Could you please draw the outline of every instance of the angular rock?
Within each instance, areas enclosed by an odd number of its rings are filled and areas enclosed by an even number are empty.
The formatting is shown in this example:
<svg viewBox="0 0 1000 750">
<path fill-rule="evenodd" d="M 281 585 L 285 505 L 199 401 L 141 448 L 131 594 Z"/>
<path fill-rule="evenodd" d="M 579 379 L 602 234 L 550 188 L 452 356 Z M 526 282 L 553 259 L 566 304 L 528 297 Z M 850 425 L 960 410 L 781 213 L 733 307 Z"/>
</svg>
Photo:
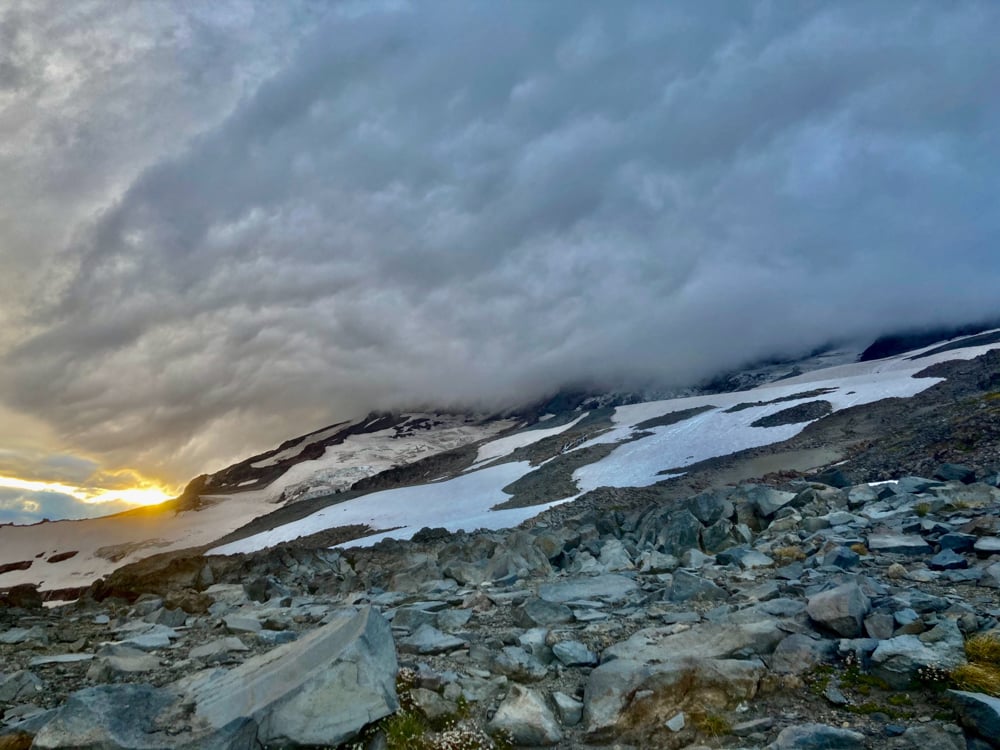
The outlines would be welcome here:
<svg viewBox="0 0 1000 750">
<path fill-rule="evenodd" d="M 896 689 L 906 689 L 918 679 L 920 670 L 929 667 L 946 670 L 950 670 L 965 663 L 964 640 L 955 620 L 942 620 L 935 628 L 921 635 L 900 635 L 880 642 L 871 657 L 875 673 Z"/>
<path fill-rule="evenodd" d="M 679 712 L 691 708 L 703 710 L 706 705 L 720 707 L 731 706 L 754 697 L 767 670 L 760 660 L 673 658 L 663 660 L 648 660 L 618 659 L 602 664 L 590 674 L 585 693 L 583 718 L 589 735 L 596 739 L 631 739 L 634 734 L 641 736 L 652 728 L 660 727 Z"/>
<path fill-rule="evenodd" d="M 708 527 L 703 529 L 701 533 L 701 546 L 707 552 L 718 552 L 726 549 L 736 544 L 737 541 L 734 535 L 734 525 L 729 521 L 725 519 L 721 519 Z"/>
<path fill-rule="evenodd" d="M 237 637 L 231 636 L 225 638 L 217 639 L 193 648 L 189 653 L 190 658 L 209 658 L 227 653 L 232 651 L 243 652 L 251 650 Z"/>
<path fill-rule="evenodd" d="M 624 659 L 643 662 L 662 662 L 687 658 L 700 659 L 724 659 L 758 654 L 763 655 L 770 654 L 787 633 L 782 630 L 780 620 L 765 617 L 752 622 L 728 624 L 703 624 L 676 633 L 673 626 L 639 630 L 626 640 L 615 644 L 604 650 L 601 658 L 605 663 L 615 659 Z"/>
<path fill-rule="evenodd" d="M 967 745 L 961 728 L 953 724 L 940 725 L 934 724 L 926 724 L 908 727 L 903 727 L 899 736 L 890 740 L 888 747 L 892 750 L 910 750 L 917 748 L 940 750 L 967 750 Z"/>
<path fill-rule="evenodd" d="M 978 555 L 989 556 L 1000 554 L 1000 537 L 982 537 L 975 542 L 973 549 Z"/>
<path fill-rule="evenodd" d="M 927 564 L 930 569 L 938 571 L 964 569 L 969 567 L 969 561 L 963 556 L 950 549 L 944 549 L 928 560 Z"/>
<path fill-rule="evenodd" d="M 995 742 L 1000 736 L 1000 698 L 993 697 L 980 693 L 955 690 L 949 690 L 947 693 L 963 725 L 982 738 Z"/>
<path fill-rule="evenodd" d="M 517 610 L 515 614 L 517 621 L 525 627 L 547 626 L 570 623 L 575 619 L 572 610 L 563 604 L 552 602 L 537 598 L 527 599 L 522 608 Z"/>
<path fill-rule="evenodd" d="M 828 552 L 823 558 L 823 565 L 838 567 L 845 570 L 851 569 L 857 566 L 860 561 L 860 555 L 856 552 L 844 546 L 839 546 Z"/>
<path fill-rule="evenodd" d="M 632 559 L 624 545 L 619 539 L 611 539 L 604 543 L 601 548 L 600 555 L 600 562 L 606 571 L 632 570 L 635 566 Z"/>
<path fill-rule="evenodd" d="M 698 519 L 689 510 L 673 511 L 663 515 L 653 514 L 648 516 L 639 532 L 640 547 L 650 546 L 660 552 L 679 557 L 688 549 L 698 548 L 702 526 Z"/>
<path fill-rule="evenodd" d="M 538 593 L 539 598 L 547 602 L 564 603 L 579 600 L 595 599 L 611 602 L 617 602 L 626 598 L 639 587 L 633 579 L 620 575 L 608 574 L 591 577 L 578 578 L 539 586 Z"/>
<path fill-rule="evenodd" d="M 803 724 L 788 727 L 780 732 L 774 743 L 769 746 L 769 750 L 865 750 L 865 735 L 854 731 L 821 724 Z"/>
<path fill-rule="evenodd" d="M 552 694 L 552 700 L 558 714 L 559 719 L 563 726 L 570 727 L 577 725 L 581 721 L 583 710 L 583 703 L 575 698 L 558 691 Z"/>
<path fill-rule="evenodd" d="M 966 484 L 970 484 L 976 481 L 976 474 L 974 470 L 969 467 L 963 465 L 950 463 L 944 463 L 939 466 L 933 474 L 933 478 L 942 481 L 957 481 Z"/>
<path fill-rule="evenodd" d="M 542 680 L 547 676 L 548 669 L 540 660 L 520 647 L 507 646 L 494 656 L 492 663 L 493 671 L 511 678 L 516 681 L 525 682 L 534 682 Z"/>
<path fill-rule="evenodd" d="M 8 674 L 0 674 L 0 703 L 11 703 L 22 702 L 36 696 L 44 690 L 44 683 L 38 676 L 29 671 L 21 670 Z"/>
<path fill-rule="evenodd" d="M 722 565 L 734 564 L 739 566 L 744 569 L 752 569 L 756 568 L 769 567 L 774 565 L 774 560 L 768 556 L 754 549 L 745 547 L 733 547 L 717 554 L 716 557 L 717 562 Z"/>
<path fill-rule="evenodd" d="M 180 746 L 173 738 L 168 738 L 157 721 L 161 714 L 175 703 L 176 697 L 171 691 L 146 685 L 119 684 L 87 688 L 72 694 L 37 733 L 32 747 L 47 750 L 78 748 L 99 748 L 103 750 L 156 750 Z"/>
<path fill-rule="evenodd" d="M 401 652 L 428 655 L 444 653 L 465 647 L 468 643 L 460 638 L 444 633 L 430 625 L 423 625 L 410 636 L 399 640 L 398 647 Z"/>
<path fill-rule="evenodd" d="M 397 710 L 395 679 L 398 668 L 389 625 L 378 613 L 367 607 L 360 610 L 346 609 L 334 616 L 328 624 L 314 630 L 297 641 L 251 658 L 235 669 L 195 684 L 181 703 L 194 703 L 196 726 L 208 727 L 202 734 L 209 737 L 246 725 L 254 729 L 257 741 L 265 745 L 337 745 L 352 738 L 364 726 Z"/>
<path fill-rule="evenodd" d="M 235 615 L 225 616 L 223 621 L 228 631 L 233 634 L 252 634 L 259 633 L 263 627 L 259 620 L 253 617 Z"/>
<path fill-rule="evenodd" d="M 532 746 L 545 746 L 554 745 L 562 740 L 562 732 L 558 722 L 542 697 L 536 691 L 516 685 L 511 685 L 510 692 L 500 705 L 489 725 L 491 732 L 503 731 L 509 735 L 515 745 Z"/>
<path fill-rule="evenodd" d="M 944 534 L 939 538 L 938 543 L 942 550 L 953 550 L 958 553 L 973 551 L 973 547 L 977 538 L 975 535 L 954 532 Z"/>
<path fill-rule="evenodd" d="M 896 482 L 895 487 L 896 494 L 918 494 L 940 485 L 940 481 L 914 476 L 908 476 L 902 478 Z"/>
<path fill-rule="evenodd" d="M 864 623 L 865 631 L 869 637 L 881 640 L 884 640 L 892 637 L 895 627 L 894 616 L 885 612 L 878 612 L 871 614 L 865 618 Z"/>
<path fill-rule="evenodd" d="M 683 570 L 677 570 L 674 575 L 672 584 L 667 595 L 669 600 L 675 602 L 698 601 L 715 601 L 727 599 L 729 594 L 712 582 Z"/>
<path fill-rule="evenodd" d="M 867 545 L 869 550 L 876 553 L 890 553 L 912 555 L 925 555 L 931 553 L 932 549 L 923 538 L 917 535 L 910 535 L 889 533 L 869 534 Z"/>
<path fill-rule="evenodd" d="M 844 637 L 851 638 L 861 635 L 863 619 L 869 612 L 871 608 L 870 600 L 861 590 L 856 583 L 848 583 L 808 598 L 807 613 L 812 620 Z"/>
<path fill-rule="evenodd" d="M 708 491 L 695 496 L 688 501 L 688 508 L 692 515 L 705 526 L 711 526 L 723 519 L 728 519 L 733 515 L 734 509 L 732 504 L 727 497 L 727 493 L 716 491 Z"/>
<path fill-rule="evenodd" d="M 814 639 L 802 634 L 792 634 L 781 641 L 775 649 L 771 656 L 770 663 L 771 670 L 778 673 L 791 674 L 799 674 L 809 671 L 818 665 L 828 661 L 836 654 L 837 644 L 833 641 L 822 639 Z"/>
<path fill-rule="evenodd" d="M 576 667 L 595 666 L 598 662 L 598 658 L 596 654 L 588 649 L 585 644 L 578 641 L 563 641 L 552 646 L 552 652 L 556 659 L 565 666 L 570 667 Z"/>
<path fill-rule="evenodd" d="M 794 493 L 779 491 L 765 485 L 749 485 L 738 489 L 749 504 L 754 507 L 759 515 L 765 518 L 769 518 L 782 508 L 790 504 L 797 497 Z"/>
<path fill-rule="evenodd" d="M 455 714 L 457 710 L 457 704 L 446 699 L 432 690 L 418 687 L 410 690 L 410 697 L 422 713 L 433 723 Z"/>
</svg>

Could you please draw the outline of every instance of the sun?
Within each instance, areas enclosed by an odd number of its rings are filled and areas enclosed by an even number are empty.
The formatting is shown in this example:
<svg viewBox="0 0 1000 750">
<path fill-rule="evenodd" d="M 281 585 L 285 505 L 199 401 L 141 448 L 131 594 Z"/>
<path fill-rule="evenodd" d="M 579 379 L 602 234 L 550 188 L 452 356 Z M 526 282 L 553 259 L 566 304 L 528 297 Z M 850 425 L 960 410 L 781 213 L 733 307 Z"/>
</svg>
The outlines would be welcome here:
<svg viewBox="0 0 1000 750">
<path fill-rule="evenodd" d="M 0 476 L 0 487 L 25 490 L 32 492 L 50 492 L 68 495 L 83 503 L 90 505 L 112 502 L 119 502 L 139 507 L 157 505 L 173 498 L 176 494 L 155 483 L 144 483 L 143 486 L 123 489 L 105 490 L 88 488 L 56 482 L 25 480 L 13 477 Z"/>
<path fill-rule="evenodd" d="M 122 490 L 113 490 L 92 496 L 85 501 L 89 503 L 100 503 L 118 501 L 137 506 L 150 506 L 160 504 L 174 497 L 162 488 L 154 486 L 154 487 L 135 488 Z"/>
</svg>

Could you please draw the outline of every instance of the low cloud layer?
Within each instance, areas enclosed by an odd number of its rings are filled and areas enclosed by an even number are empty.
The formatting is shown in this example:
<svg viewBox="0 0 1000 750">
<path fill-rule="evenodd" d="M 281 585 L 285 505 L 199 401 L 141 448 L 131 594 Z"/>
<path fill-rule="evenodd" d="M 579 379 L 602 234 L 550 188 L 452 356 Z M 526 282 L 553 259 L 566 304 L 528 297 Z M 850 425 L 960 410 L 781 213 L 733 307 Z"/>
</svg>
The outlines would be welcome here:
<svg viewBox="0 0 1000 750">
<path fill-rule="evenodd" d="M 52 428 L 65 452 L 178 480 L 344 416 L 416 403 L 493 406 L 524 401 L 569 383 L 689 382 L 761 356 L 796 353 L 836 337 L 861 339 L 895 327 L 961 322 L 997 314 L 1000 164 L 999 7 L 993 2 L 819 3 L 405 3 L 220 2 L 203 11 L 101 0 L 81 5 L 76 19 L 30 0 L 0 12 L 0 161 L 7 199 L 0 203 L 0 401 Z"/>
</svg>

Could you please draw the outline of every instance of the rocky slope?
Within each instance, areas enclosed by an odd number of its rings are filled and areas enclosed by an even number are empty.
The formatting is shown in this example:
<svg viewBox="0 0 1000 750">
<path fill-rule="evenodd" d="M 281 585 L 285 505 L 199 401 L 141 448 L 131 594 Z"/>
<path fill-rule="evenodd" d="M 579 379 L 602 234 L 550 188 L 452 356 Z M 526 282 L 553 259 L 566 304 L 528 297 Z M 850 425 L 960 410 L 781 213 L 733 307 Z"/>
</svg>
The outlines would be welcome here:
<svg viewBox="0 0 1000 750">
<path fill-rule="evenodd" d="M 30 586 L 10 591 L 0 612 L 0 704 L 4 708 L 1 747 L 286 747 L 290 746 L 437 747 L 834 748 L 996 748 L 1000 727 L 1000 643 L 1000 434 L 1000 353 L 938 366 L 931 374 L 948 379 L 908 400 L 894 399 L 833 413 L 786 442 L 692 465 L 685 477 L 645 488 L 601 488 L 510 531 L 458 533 L 426 528 L 410 541 L 384 541 L 369 549 L 331 550 L 306 541 L 252 554 L 223 557 L 171 553 L 125 567 L 99 582 L 75 604 L 46 609 Z M 821 462 L 827 470 L 803 474 Z"/>
</svg>

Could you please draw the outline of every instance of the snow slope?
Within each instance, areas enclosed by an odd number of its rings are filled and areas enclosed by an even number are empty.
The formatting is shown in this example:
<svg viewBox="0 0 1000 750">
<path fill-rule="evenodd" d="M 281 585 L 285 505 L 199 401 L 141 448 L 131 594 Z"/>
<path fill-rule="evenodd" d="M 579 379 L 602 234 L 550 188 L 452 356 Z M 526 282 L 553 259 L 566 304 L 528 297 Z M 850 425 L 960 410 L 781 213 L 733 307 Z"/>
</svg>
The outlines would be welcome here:
<svg viewBox="0 0 1000 750">
<path fill-rule="evenodd" d="M 585 417 L 586 412 L 571 422 L 553 428 L 528 430 L 486 443 L 479 447 L 475 464 L 480 464 L 509 455 L 518 448 L 529 446 L 541 440 L 567 431 Z"/>
<path fill-rule="evenodd" d="M 509 419 L 484 424 L 466 415 L 413 415 L 397 429 L 349 436 L 343 443 L 327 447 L 321 458 L 297 463 L 265 488 L 235 493 L 203 496 L 207 507 L 178 513 L 154 509 L 86 520 L 52 522 L 27 526 L 0 526 L 0 565 L 31 561 L 30 568 L 0 573 L 0 588 L 26 583 L 37 583 L 42 590 L 82 587 L 124 565 L 158 553 L 205 545 L 234 531 L 258 517 L 273 512 L 283 493 L 300 499 L 344 489 L 356 481 L 395 466 L 403 465 L 436 453 L 489 438 L 516 423 Z M 348 422 L 306 436 L 304 440 L 284 452 L 294 458 L 307 445 L 346 427 Z M 77 552 L 69 559 L 53 563 L 46 562 L 55 553 Z M 422 420 L 437 422 L 431 429 L 406 427 Z"/>
<path fill-rule="evenodd" d="M 910 397 L 941 381 L 934 378 L 913 378 L 914 374 L 939 361 L 973 358 L 1000 344 L 947 352 L 913 362 L 900 357 L 885 360 L 837 366 L 741 392 L 665 400 L 618 407 L 613 416 L 614 428 L 580 446 L 621 442 L 647 432 L 652 434 L 622 444 L 605 458 L 577 470 L 573 475 L 581 493 L 602 486 L 645 486 L 670 477 L 659 472 L 685 466 L 706 459 L 786 440 L 802 431 L 809 422 L 771 427 L 751 427 L 753 421 L 802 403 L 823 399 L 838 410 L 891 397 Z M 501 528 L 524 521 L 551 506 L 574 498 L 563 498 L 545 505 L 502 511 L 489 510 L 508 498 L 501 488 L 533 470 L 525 462 L 513 462 L 471 471 L 447 481 L 374 493 L 320 511 L 308 517 L 212 550 L 215 555 L 254 551 L 337 526 L 364 523 L 376 528 L 402 527 L 357 540 L 343 546 L 369 545 L 384 538 L 408 538 L 423 526 L 470 530 L 478 528 Z M 534 430 L 494 441 L 480 448 L 479 461 L 502 457 L 515 449 L 568 429 L 569 425 L 551 430 Z M 716 407 L 672 425 L 639 430 L 637 424 L 681 410 L 709 406 Z M 729 414 L 726 410 L 738 404 L 770 401 L 820 389 L 829 389 L 828 393 L 746 408 Z"/>
<path fill-rule="evenodd" d="M 424 526 L 443 527 L 452 531 L 482 528 L 502 528 L 520 523 L 554 504 L 501 511 L 490 511 L 491 507 L 511 498 L 500 489 L 533 470 L 529 462 L 509 462 L 462 475 L 446 481 L 377 492 L 325 508 L 301 520 L 211 550 L 211 554 L 233 554 L 258 550 L 331 528 L 354 524 L 366 524 L 374 528 L 402 527 L 390 532 L 370 536 L 342 546 L 368 545 L 387 537 L 407 539 Z"/>
<path fill-rule="evenodd" d="M 643 403 L 619 407 L 612 418 L 616 428 L 579 446 L 619 442 L 633 436 L 639 423 L 677 411 L 711 405 L 716 408 L 670 426 L 651 428 L 652 436 L 622 444 L 602 460 L 578 469 L 573 475 L 582 493 L 603 486 L 646 486 L 678 474 L 660 474 L 665 470 L 684 467 L 708 459 L 789 439 L 803 430 L 809 422 L 771 427 L 751 427 L 756 420 L 802 403 L 818 400 L 828 400 L 835 411 L 892 397 L 910 397 L 940 382 L 940 378 L 913 378 L 914 374 L 937 362 L 974 358 L 1000 345 L 995 344 L 945 352 L 914 361 L 906 358 L 934 348 L 936 345 L 903 356 L 863 363 L 854 363 L 811 372 L 747 391 Z M 726 413 L 727 409 L 741 403 L 765 402 L 819 389 L 831 391 L 825 394 L 744 409 L 733 413 Z"/>
</svg>

